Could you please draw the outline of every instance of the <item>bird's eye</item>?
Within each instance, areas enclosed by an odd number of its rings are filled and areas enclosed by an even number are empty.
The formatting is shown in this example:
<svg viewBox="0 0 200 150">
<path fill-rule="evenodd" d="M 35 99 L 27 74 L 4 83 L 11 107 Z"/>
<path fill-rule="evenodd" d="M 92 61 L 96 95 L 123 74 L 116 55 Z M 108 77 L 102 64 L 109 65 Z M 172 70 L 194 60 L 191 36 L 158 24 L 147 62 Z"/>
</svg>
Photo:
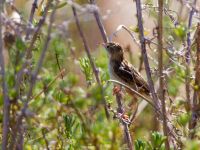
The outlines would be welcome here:
<svg viewBox="0 0 200 150">
<path fill-rule="evenodd" d="M 111 46 L 107 45 L 106 48 L 109 48 Z"/>
</svg>

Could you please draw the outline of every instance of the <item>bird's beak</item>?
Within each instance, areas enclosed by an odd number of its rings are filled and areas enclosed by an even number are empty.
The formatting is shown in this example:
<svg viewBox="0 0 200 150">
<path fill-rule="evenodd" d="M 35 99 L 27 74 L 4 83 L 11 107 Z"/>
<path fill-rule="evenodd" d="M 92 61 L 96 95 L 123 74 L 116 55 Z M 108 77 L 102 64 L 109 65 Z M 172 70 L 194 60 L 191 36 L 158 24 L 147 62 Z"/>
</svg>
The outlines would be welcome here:
<svg viewBox="0 0 200 150">
<path fill-rule="evenodd" d="M 104 43 L 100 44 L 106 49 L 107 52 L 106 44 L 107 43 Z"/>
</svg>

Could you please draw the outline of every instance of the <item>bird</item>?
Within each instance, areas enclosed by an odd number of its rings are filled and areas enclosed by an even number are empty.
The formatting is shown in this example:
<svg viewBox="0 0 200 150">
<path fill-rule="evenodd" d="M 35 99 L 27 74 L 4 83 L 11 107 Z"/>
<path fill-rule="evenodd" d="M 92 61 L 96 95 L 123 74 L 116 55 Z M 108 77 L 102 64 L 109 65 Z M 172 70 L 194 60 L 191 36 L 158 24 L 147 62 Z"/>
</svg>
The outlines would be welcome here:
<svg viewBox="0 0 200 150">
<path fill-rule="evenodd" d="M 108 65 L 110 77 L 111 79 L 116 80 L 132 88 L 141 94 L 146 96 L 150 97 L 150 91 L 149 87 L 147 83 L 140 73 L 136 70 L 133 65 L 126 60 L 124 56 L 124 50 L 120 44 L 113 42 L 107 42 L 109 43 L 104 43 L 104 46 L 108 53 L 109 61 Z M 128 93 L 135 96 L 135 94 L 129 90 L 125 88 L 127 92 Z M 114 93 L 119 90 L 113 89 L 113 91 Z"/>
</svg>

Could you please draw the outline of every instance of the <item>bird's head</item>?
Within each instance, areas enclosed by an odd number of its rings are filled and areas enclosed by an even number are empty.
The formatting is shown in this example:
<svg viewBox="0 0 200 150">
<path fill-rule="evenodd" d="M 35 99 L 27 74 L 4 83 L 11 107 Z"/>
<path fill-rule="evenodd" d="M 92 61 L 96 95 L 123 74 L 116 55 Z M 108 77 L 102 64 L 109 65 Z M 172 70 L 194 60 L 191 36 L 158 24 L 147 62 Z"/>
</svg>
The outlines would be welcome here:
<svg viewBox="0 0 200 150">
<path fill-rule="evenodd" d="M 111 42 L 107 42 L 109 43 L 105 43 L 104 46 L 106 49 L 109 55 L 110 59 L 118 61 L 123 61 L 124 57 L 124 55 L 123 48 L 117 43 Z"/>
</svg>

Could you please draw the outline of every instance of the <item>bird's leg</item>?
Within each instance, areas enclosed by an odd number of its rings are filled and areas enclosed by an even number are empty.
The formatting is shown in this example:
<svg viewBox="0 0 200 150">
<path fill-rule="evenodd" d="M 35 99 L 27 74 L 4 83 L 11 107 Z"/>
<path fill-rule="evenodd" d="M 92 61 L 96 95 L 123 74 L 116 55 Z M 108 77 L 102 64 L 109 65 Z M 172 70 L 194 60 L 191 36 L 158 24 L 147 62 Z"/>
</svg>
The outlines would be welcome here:
<svg viewBox="0 0 200 150">
<path fill-rule="evenodd" d="M 132 100 L 131 101 L 128 105 L 131 110 L 135 110 L 135 109 L 137 106 L 138 101 L 138 97 L 131 91 L 128 89 L 126 89 L 126 92 L 130 95 L 131 95 Z"/>
</svg>

